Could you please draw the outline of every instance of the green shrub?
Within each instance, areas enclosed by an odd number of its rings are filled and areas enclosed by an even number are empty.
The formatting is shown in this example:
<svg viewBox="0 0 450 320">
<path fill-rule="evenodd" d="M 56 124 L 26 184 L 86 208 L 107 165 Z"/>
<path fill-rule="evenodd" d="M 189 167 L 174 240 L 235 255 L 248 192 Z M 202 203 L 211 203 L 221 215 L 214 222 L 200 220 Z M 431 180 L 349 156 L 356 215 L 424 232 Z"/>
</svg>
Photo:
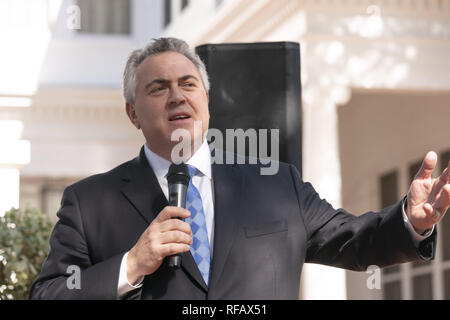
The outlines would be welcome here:
<svg viewBox="0 0 450 320">
<path fill-rule="evenodd" d="M 43 263 L 49 252 L 49 239 L 53 225 L 49 216 L 42 213 L 36 209 L 27 206 L 25 210 L 15 209 L 6 212 L 4 216 L 0 218 L 0 300 L 23 299 L 28 299 L 30 287 L 32 283 L 40 271 Z"/>
</svg>

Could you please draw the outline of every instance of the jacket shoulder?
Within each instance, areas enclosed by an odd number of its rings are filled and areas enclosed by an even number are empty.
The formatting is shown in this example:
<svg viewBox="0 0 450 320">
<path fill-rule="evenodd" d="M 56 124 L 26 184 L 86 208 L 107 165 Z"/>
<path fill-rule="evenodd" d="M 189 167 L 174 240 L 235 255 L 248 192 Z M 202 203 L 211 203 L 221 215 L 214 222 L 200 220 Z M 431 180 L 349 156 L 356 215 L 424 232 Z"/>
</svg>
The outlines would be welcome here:
<svg viewBox="0 0 450 320">
<path fill-rule="evenodd" d="M 133 159 L 123 163 L 112 169 L 106 172 L 92 175 L 76 182 L 66 188 L 71 189 L 78 191 L 90 190 L 101 188 L 110 188 L 117 185 L 121 185 L 120 181 L 125 181 L 127 178 L 128 169 L 133 163 L 137 161 L 137 157 Z"/>
<path fill-rule="evenodd" d="M 297 168 L 293 165 L 285 162 L 273 160 L 263 160 L 257 159 L 257 160 L 246 158 L 244 164 L 238 165 L 240 168 L 249 174 L 267 178 L 273 177 L 273 178 L 290 176 L 294 173 L 297 173 L 299 176 Z"/>
</svg>

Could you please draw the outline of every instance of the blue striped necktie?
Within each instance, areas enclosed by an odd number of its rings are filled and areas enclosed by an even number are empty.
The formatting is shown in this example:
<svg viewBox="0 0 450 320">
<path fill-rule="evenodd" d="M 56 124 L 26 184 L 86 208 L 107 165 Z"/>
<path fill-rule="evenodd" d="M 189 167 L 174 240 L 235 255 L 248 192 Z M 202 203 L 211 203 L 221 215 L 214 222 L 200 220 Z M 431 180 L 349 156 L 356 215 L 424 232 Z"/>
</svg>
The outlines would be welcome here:
<svg viewBox="0 0 450 320">
<path fill-rule="evenodd" d="M 185 220 L 191 225 L 193 237 L 193 243 L 191 244 L 190 251 L 195 261 L 206 284 L 209 285 L 210 267 L 211 258 L 210 253 L 210 247 L 209 243 L 204 210 L 201 197 L 199 191 L 192 183 L 192 179 L 197 170 L 192 165 L 188 165 L 191 178 L 188 188 L 187 195 L 187 209 L 191 212 L 191 216 Z"/>
</svg>

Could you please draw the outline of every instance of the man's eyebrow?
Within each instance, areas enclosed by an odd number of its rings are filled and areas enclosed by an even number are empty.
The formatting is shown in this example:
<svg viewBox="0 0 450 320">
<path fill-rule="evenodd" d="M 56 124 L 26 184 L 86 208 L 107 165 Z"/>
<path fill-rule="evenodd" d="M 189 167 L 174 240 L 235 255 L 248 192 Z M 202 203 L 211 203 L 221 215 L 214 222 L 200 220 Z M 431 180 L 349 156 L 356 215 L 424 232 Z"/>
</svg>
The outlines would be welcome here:
<svg viewBox="0 0 450 320">
<path fill-rule="evenodd" d="M 146 90 L 154 84 L 156 83 L 159 84 L 166 84 L 170 82 L 170 80 L 162 78 L 158 78 L 145 85 L 145 88 Z M 194 80 L 198 81 L 200 80 L 196 77 L 192 75 L 186 75 L 179 78 L 178 81 L 185 81 L 190 79 L 194 79 Z"/>
<path fill-rule="evenodd" d="M 193 79 L 197 81 L 199 81 L 198 78 L 194 77 L 196 76 L 190 75 L 186 75 L 184 76 L 180 78 L 179 77 L 179 81 L 182 80 L 180 81 L 185 81 L 192 78 Z"/>
<path fill-rule="evenodd" d="M 149 83 L 145 85 L 145 89 L 147 90 L 149 88 L 154 84 L 156 83 L 161 84 L 165 84 L 170 82 L 169 80 L 161 78 L 156 78 L 158 79 L 155 79 Z"/>
</svg>

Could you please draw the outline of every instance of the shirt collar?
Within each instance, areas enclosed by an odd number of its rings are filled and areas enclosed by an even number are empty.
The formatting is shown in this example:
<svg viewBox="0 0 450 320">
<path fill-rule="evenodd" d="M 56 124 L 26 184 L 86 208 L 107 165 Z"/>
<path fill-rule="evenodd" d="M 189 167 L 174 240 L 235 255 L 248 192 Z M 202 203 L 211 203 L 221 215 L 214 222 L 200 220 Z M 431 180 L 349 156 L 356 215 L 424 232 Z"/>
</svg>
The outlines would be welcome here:
<svg viewBox="0 0 450 320">
<path fill-rule="evenodd" d="M 212 178 L 211 171 L 211 158 L 210 151 L 206 138 L 201 146 L 187 162 L 187 164 L 194 166 L 197 170 L 210 179 Z M 149 163 L 153 170 L 158 180 L 164 179 L 167 173 L 171 163 L 169 161 L 155 153 L 145 144 L 144 147 L 145 154 Z"/>
</svg>

